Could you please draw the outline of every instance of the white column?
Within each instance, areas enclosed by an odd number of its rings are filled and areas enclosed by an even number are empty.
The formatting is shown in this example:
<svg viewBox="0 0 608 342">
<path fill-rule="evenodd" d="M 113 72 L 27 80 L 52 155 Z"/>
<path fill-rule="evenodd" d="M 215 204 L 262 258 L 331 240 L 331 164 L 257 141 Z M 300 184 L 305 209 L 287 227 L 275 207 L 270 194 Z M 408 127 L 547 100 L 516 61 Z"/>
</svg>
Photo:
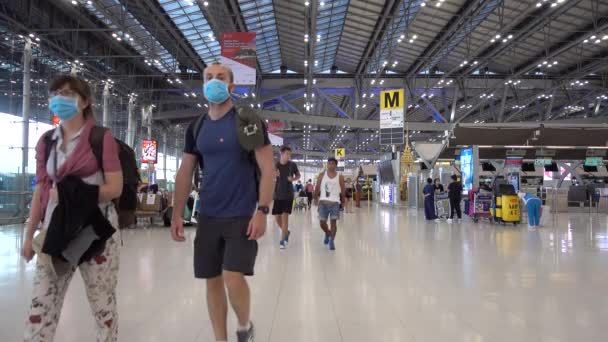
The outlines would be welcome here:
<svg viewBox="0 0 608 342">
<path fill-rule="evenodd" d="M 149 105 L 147 109 L 147 121 L 148 135 L 148 139 L 152 140 L 152 105 Z"/>
<path fill-rule="evenodd" d="M 175 146 L 176 166 L 176 174 L 178 170 L 179 172 L 180 162 L 180 156 L 182 155 L 180 147 L 180 138 L 178 133 L 179 131 L 179 126 L 176 126 L 175 129 Z"/>
<path fill-rule="evenodd" d="M 30 115 L 31 93 L 31 89 L 30 85 L 31 79 L 31 75 L 30 71 L 31 67 L 32 49 L 31 41 L 28 37 L 25 42 L 23 57 L 23 91 L 22 114 L 22 161 L 21 165 L 22 179 L 21 190 L 27 193 L 29 185 L 27 181 L 29 150 L 29 127 Z M 26 206 L 25 195 L 21 195 L 19 205 L 20 210 L 25 213 Z"/>
<path fill-rule="evenodd" d="M 110 103 L 109 105 L 110 98 L 109 83 L 106 83 L 104 87 L 102 98 L 103 104 L 103 108 L 102 125 L 107 128 L 110 128 L 110 113 L 109 115 L 110 107 L 109 109 Z"/>
<path fill-rule="evenodd" d="M 163 149 L 162 147 L 163 153 L 163 173 L 165 181 L 169 181 L 167 179 L 167 154 L 168 150 L 167 146 L 168 140 L 168 132 L 169 128 L 167 127 L 166 126 L 163 130 L 162 139 Z"/>
<path fill-rule="evenodd" d="M 599 113 L 599 112 L 601 105 L 602 98 L 598 96 L 596 104 L 594 108 L 593 115 L 593 117 L 596 117 Z"/>
<path fill-rule="evenodd" d="M 135 143 L 134 139 L 135 137 L 135 133 L 136 119 L 134 114 L 135 104 L 135 99 L 134 97 L 130 97 L 127 109 L 128 117 L 126 143 L 133 148 L 135 147 Z"/>
</svg>

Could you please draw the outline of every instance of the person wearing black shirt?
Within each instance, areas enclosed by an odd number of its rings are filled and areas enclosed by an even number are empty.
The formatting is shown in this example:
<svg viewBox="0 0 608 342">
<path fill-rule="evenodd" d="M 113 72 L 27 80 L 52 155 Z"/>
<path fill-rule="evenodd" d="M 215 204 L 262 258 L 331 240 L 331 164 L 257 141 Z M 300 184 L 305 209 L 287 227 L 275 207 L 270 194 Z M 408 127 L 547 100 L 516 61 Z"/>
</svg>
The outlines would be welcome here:
<svg viewBox="0 0 608 342">
<path fill-rule="evenodd" d="M 290 234 L 288 226 L 289 215 L 291 214 L 293 205 L 294 195 L 294 189 L 293 182 L 300 179 L 300 174 L 297 165 L 291 161 L 291 148 L 284 145 L 281 149 L 280 161 L 276 163 L 277 177 L 275 186 L 274 201 L 272 212 L 276 219 L 277 223 L 281 229 L 282 233 L 280 244 L 280 249 L 285 249 L 289 240 Z"/>
<path fill-rule="evenodd" d="M 460 206 L 463 188 L 462 183 L 458 179 L 457 175 L 452 175 L 451 177 L 453 181 L 449 184 L 448 189 L 448 194 L 450 202 L 450 209 L 451 213 L 448 222 L 449 223 L 453 222 L 454 217 L 454 213 L 456 212 L 459 222 L 462 218 L 461 205 Z"/>
<path fill-rule="evenodd" d="M 434 179 L 434 188 L 435 192 L 444 192 L 444 188 L 442 184 L 441 185 L 440 180 L 441 179 L 438 178 Z"/>
</svg>

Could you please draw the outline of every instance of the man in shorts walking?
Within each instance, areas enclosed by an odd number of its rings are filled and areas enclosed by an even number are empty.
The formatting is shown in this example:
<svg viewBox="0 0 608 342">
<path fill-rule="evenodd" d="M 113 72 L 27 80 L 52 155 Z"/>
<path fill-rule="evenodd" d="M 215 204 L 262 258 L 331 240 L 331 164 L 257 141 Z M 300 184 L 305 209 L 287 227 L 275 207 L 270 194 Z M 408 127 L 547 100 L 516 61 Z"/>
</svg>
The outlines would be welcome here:
<svg viewBox="0 0 608 342">
<path fill-rule="evenodd" d="M 194 171 L 198 164 L 204 172 L 200 194 L 201 203 L 194 246 L 194 272 L 196 278 L 207 279 L 207 305 L 216 341 L 228 341 L 227 326 L 228 298 L 238 319 L 237 342 L 254 342 L 254 328 L 250 318 L 250 290 L 244 276 L 253 276 L 258 245 L 256 240 L 264 236 L 272 196 L 273 178 L 273 154 L 263 122 L 255 115 L 234 107 L 229 94 L 235 89 L 233 72 L 223 64 L 212 64 L 204 70 L 204 94 L 209 102 L 208 114 L 192 123 L 186 133 L 183 161 L 176 177 L 176 191 L 171 230 L 172 238 L 176 241 L 185 241 L 182 215 L 187 198 L 191 190 Z M 257 166 L 261 172 L 258 189 L 256 173 Z M 244 120 L 246 114 L 251 121 Z"/>
<path fill-rule="evenodd" d="M 318 206 L 320 225 L 325 234 L 324 244 L 328 246 L 330 250 L 335 250 L 335 239 L 337 231 L 337 221 L 340 216 L 340 206 L 344 205 L 345 195 L 345 182 L 343 176 L 338 174 L 337 169 L 338 162 L 334 157 L 329 157 L 327 164 L 327 169 L 319 175 L 316 185 L 315 192 L 315 202 Z M 328 228 L 328 219 L 331 222 Z"/>
<path fill-rule="evenodd" d="M 286 146 L 282 146 L 280 150 L 280 160 L 276 165 L 277 178 L 275 188 L 273 209 L 272 212 L 281 230 L 280 248 L 285 249 L 289 240 L 290 235 L 289 226 L 289 215 L 291 214 L 294 200 L 294 189 L 293 182 L 300 179 L 300 174 L 297 165 L 291 161 L 291 155 L 292 151 L 290 147 Z"/>
</svg>

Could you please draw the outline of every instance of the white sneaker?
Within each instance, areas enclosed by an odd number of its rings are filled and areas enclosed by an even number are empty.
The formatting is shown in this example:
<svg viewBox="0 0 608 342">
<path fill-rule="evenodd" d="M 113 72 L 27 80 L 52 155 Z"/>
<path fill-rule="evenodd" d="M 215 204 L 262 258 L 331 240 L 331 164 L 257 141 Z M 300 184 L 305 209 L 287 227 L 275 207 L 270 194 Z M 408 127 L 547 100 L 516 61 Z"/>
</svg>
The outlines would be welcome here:
<svg viewBox="0 0 608 342">
<path fill-rule="evenodd" d="M 450 224 L 454 223 L 453 222 L 453 219 L 447 219 L 447 223 Z"/>
<path fill-rule="evenodd" d="M 435 218 L 435 222 L 441 222 L 441 219 L 437 218 L 436 220 Z"/>
</svg>

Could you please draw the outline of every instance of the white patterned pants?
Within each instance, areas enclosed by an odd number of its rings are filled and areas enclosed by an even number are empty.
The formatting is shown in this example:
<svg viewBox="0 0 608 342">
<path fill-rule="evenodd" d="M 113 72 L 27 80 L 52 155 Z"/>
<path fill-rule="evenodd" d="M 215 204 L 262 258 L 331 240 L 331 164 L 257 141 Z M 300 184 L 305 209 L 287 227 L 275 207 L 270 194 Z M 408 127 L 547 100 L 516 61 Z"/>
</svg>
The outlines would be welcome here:
<svg viewBox="0 0 608 342">
<path fill-rule="evenodd" d="M 78 267 L 84 281 L 87 296 L 96 322 L 97 342 L 112 342 L 117 341 L 118 329 L 118 319 L 116 293 L 117 280 L 119 265 L 120 232 L 117 231 L 107 242 L 103 253 L 89 261 L 83 263 Z M 29 342 L 49 342 L 53 340 L 60 317 L 64 298 L 71 280 L 76 270 L 75 268 L 63 275 L 58 277 L 54 275 L 50 265 L 37 260 L 33 294 L 31 306 L 27 317 L 24 341 Z M 117 218 L 113 217 L 109 221 L 114 223 Z"/>
</svg>

